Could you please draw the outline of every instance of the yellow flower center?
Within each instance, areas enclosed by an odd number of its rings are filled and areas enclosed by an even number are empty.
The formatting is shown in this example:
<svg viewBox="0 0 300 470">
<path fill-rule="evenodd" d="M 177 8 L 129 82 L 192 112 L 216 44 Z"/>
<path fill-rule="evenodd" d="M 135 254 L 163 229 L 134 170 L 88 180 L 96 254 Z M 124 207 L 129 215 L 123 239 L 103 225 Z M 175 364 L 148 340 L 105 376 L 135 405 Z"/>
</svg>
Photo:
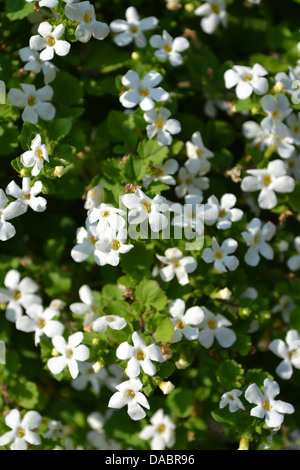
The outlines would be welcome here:
<svg viewBox="0 0 300 470">
<path fill-rule="evenodd" d="M 29 193 L 27 194 L 22 195 L 22 199 L 27 200 L 29 200 L 31 198 L 31 194 Z"/>
<path fill-rule="evenodd" d="M 298 126 L 294 126 L 293 131 L 294 133 L 298 133 L 300 129 L 300 127 Z"/>
<path fill-rule="evenodd" d="M 223 257 L 223 255 L 221 251 L 216 251 L 215 254 L 215 258 L 220 259 L 224 258 Z"/>
<path fill-rule="evenodd" d="M 142 206 L 144 210 L 148 213 L 152 212 L 151 211 L 151 203 L 147 201 L 146 201 L 142 203 Z"/>
<path fill-rule="evenodd" d="M 160 168 L 156 168 L 154 171 L 154 176 L 157 177 L 163 176 L 165 172 L 164 171 L 164 170 Z"/>
<path fill-rule="evenodd" d="M 128 398 L 133 398 L 135 397 L 135 393 L 134 391 L 129 389 L 128 391 L 127 389 L 126 396 Z"/>
<path fill-rule="evenodd" d="M 27 100 L 27 102 L 30 107 L 34 106 L 37 102 L 35 96 L 29 96 Z"/>
<path fill-rule="evenodd" d="M 117 240 L 113 240 L 110 244 L 110 245 L 112 248 L 113 249 L 117 251 L 120 247 L 121 245 L 119 241 Z"/>
<path fill-rule="evenodd" d="M 48 36 L 46 40 L 46 41 L 52 48 L 55 44 L 55 42 L 56 42 L 54 37 L 52 36 Z"/>
<path fill-rule="evenodd" d="M 275 121 L 276 120 L 278 119 L 280 114 L 278 110 L 275 110 L 272 115 L 272 117 Z"/>
<path fill-rule="evenodd" d="M 203 153 L 203 150 L 201 149 L 197 149 L 196 152 L 198 158 L 201 158 Z"/>
<path fill-rule="evenodd" d="M 89 240 L 90 244 L 91 244 L 95 245 L 97 241 L 97 238 L 94 236 L 90 236 Z"/>
<path fill-rule="evenodd" d="M 71 359 L 73 356 L 73 350 L 69 348 L 68 348 L 66 352 L 67 357 Z"/>
<path fill-rule="evenodd" d="M 234 401 L 234 397 L 230 394 L 228 394 L 227 397 L 229 400 Z"/>
<path fill-rule="evenodd" d="M 255 245 L 259 244 L 260 240 L 260 234 L 259 236 L 258 234 L 254 236 L 254 240 L 253 240 Z"/>
<path fill-rule="evenodd" d="M 164 121 L 162 119 L 158 119 L 156 122 L 156 126 L 158 129 L 162 129 L 164 124 Z"/>
<path fill-rule="evenodd" d="M 104 211 L 103 216 L 104 217 L 108 217 L 110 213 L 109 211 Z"/>
<path fill-rule="evenodd" d="M 22 294 L 21 294 L 20 290 L 15 290 L 13 293 L 14 300 L 15 298 L 16 300 L 20 299 Z"/>
<path fill-rule="evenodd" d="M 272 180 L 272 178 L 268 175 L 264 177 L 262 181 L 265 186 L 269 186 L 271 184 Z"/>
<path fill-rule="evenodd" d="M 175 267 L 179 267 L 180 266 L 180 262 L 175 258 L 173 260 L 172 258 L 172 263 Z"/>
<path fill-rule="evenodd" d="M 191 185 L 192 181 L 192 179 L 191 178 L 187 178 L 185 182 L 187 186 Z"/>
<path fill-rule="evenodd" d="M 138 31 L 138 27 L 137 26 L 133 26 L 130 28 L 130 32 L 133 34 L 136 34 Z"/>
<path fill-rule="evenodd" d="M 208 322 L 208 327 L 213 330 L 216 328 L 216 321 L 212 319 L 211 318 Z"/>
<path fill-rule="evenodd" d="M 41 329 L 45 327 L 46 323 L 45 319 L 39 319 L 37 323 L 38 327 Z"/>
<path fill-rule="evenodd" d="M 17 435 L 17 437 L 22 438 L 24 437 L 26 432 L 25 431 L 23 428 L 19 428 Z"/>
<path fill-rule="evenodd" d="M 89 13 L 85 13 L 83 18 L 85 23 L 86 23 L 88 24 L 92 22 L 92 18 Z"/>
<path fill-rule="evenodd" d="M 212 13 L 219 14 L 219 9 L 218 5 L 214 4 L 211 4 L 211 10 L 214 12 Z"/>
<path fill-rule="evenodd" d="M 252 80 L 253 79 L 253 75 L 249 73 L 247 74 L 243 77 L 243 81 L 248 82 Z"/>
<path fill-rule="evenodd" d="M 146 355 L 142 350 L 138 350 L 135 354 L 135 357 L 138 359 L 136 360 L 143 361 L 145 359 Z"/>
<path fill-rule="evenodd" d="M 268 400 L 265 400 L 262 405 L 263 407 L 266 411 L 270 411 L 271 410 L 271 406 Z"/>
<path fill-rule="evenodd" d="M 295 349 L 293 351 L 292 349 L 289 353 L 289 355 L 290 359 L 294 359 L 298 358 L 300 354 L 299 351 L 300 350 Z"/>
<path fill-rule="evenodd" d="M 140 88 L 139 90 L 139 94 L 144 97 L 146 97 L 150 94 L 149 93 L 148 89 Z"/>
<path fill-rule="evenodd" d="M 161 434 L 165 432 L 166 426 L 165 424 L 160 424 L 157 428 L 157 432 Z"/>
<path fill-rule="evenodd" d="M 185 325 L 185 322 L 181 320 L 178 320 L 176 323 L 176 327 L 179 329 L 184 329 Z"/>
<path fill-rule="evenodd" d="M 219 218 L 223 218 L 225 217 L 227 213 L 225 209 L 220 209 L 219 212 Z"/>
<path fill-rule="evenodd" d="M 163 49 L 168 53 L 170 53 L 172 51 L 172 47 L 169 45 L 167 44 L 163 46 Z"/>
<path fill-rule="evenodd" d="M 36 157 L 41 160 L 43 159 L 43 153 L 41 149 L 38 149 L 36 152 Z"/>
</svg>

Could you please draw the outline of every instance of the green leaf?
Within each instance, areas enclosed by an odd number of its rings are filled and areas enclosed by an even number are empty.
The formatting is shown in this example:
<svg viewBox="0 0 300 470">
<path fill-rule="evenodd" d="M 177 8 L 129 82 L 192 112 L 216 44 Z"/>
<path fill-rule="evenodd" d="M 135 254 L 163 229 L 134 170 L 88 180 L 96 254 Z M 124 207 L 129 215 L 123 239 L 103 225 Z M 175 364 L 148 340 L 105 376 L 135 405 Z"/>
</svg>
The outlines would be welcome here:
<svg viewBox="0 0 300 470">
<path fill-rule="evenodd" d="M 233 360 L 227 360 L 222 363 L 216 372 L 216 376 L 219 383 L 225 388 L 230 390 L 232 388 L 237 388 L 241 387 L 243 378 L 244 371 L 242 366 Z"/>
<path fill-rule="evenodd" d="M 137 148 L 138 153 L 142 159 L 147 160 L 147 164 L 153 164 L 153 165 L 161 163 L 167 156 L 168 154 L 168 147 L 160 146 L 156 141 L 152 140 L 144 140 L 139 143 L 138 148 L 138 150 Z"/>
<path fill-rule="evenodd" d="M 13 385 L 10 389 L 10 398 L 17 402 L 19 406 L 28 409 L 33 410 L 39 402 L 40 397 L 40 393 L 38 387 L 34 382 L 30 381 L 26 381 L 24 382 L 20 381 Z"/>
<path fill-rule="evenodd" d="M 167 396 L 167 402 L 169 407 L 174 410 L 179 417 L 184 418 L 190 416 L 192 409 L 192 404 L 194 392 L 190 389 L 186 388 L 177 387 L 171 394 Z"/>
<path fill-rule="evenodd" d="M 54 120 L 53 120 L 50 127 L 50 131 L 49 135 L 50 139 L 54 141 L 58 141 L 65 137 L 70 131 L 72 127 L 72 119 L 70 118 L 59 118 Z"/>
<path fill-rule="evenodd" d="M 130 155 L 126 160 L 123 166 L 122 167 L 122 174 L 126 181 L 130 183 L 138 183 L 143 178 L 145 171 L 146 164 L 138 157 L 136 156 Z"/>
<path fill-rule="evenodd" d="M 18 141 L 19 132 L 17 128 L 11 123 L 4 123 L 0 125 L 0 139 L 1 143 L 0 148 L 0 155 L 8 155 L 15 151 L 19 144 Z"/>
<path fill-rule="evenodd" d="M 162 310 L 166 305 L 168 300 L 166 295 L 162 289 L 159 286 L 156 281 L 150 280 L 144 280 L 136 287 L 136 298 L 140 300 L 146 308 L 151 306 L 157 310 Z"/>
<path fill-rule="evenodd" d="M 122 112 L 113 110 L 109 114 L 107 120 L 108 130 L 111 135 L 115 141 L 125 143 L 130 147 L 134 149 L 137 143 L 138 137 L 136 133 L 134 132 L 136 127 L 133 116 L 130 114 L 125 114 Z"/>
<path fill-rule="evenodd" d="M 54 91 L 54 99 L 58 102 L 62 104 L 69 105 L 78 104 L 82 97 L 83 93 L 80 83 L 78 79 L 67 72 L 63 71 L 59 71 L 55 79 L 52 84 L 52 87 Z"/>
<path fill-rule="evenodd" d="M 174 332 L 174 327 L 171 321 L 168 317 L 164 317 L 166 318 L 162 318 L 158 325 L 153 334 L 156 342 L 160 343 L 165 344 L 170 342 L 173 336 Z"/>
</svg>

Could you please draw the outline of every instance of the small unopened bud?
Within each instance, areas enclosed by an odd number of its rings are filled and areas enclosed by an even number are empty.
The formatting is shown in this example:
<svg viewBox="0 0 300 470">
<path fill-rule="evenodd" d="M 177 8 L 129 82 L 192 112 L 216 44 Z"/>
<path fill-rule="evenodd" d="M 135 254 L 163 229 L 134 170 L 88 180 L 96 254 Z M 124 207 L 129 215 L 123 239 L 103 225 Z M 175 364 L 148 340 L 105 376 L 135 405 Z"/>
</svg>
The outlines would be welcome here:
<svg viewBox="0 0 300 470">
<path fill-rule="evenodd" d="M 53 357 L 54 356 L 55 357 L 60 355 L 60 354 L 57 350 L 56 348 L 53 348 L 51 353 Z"/>
<path fill-rule="evenodd" d="M 93 338 L 92 341 L 92 345 L 95 346 L 99 346 L 100 342 L 98 338 Z"/>
<path fill-rule="evenodd" d="M 97 373 L 99 372 L 104 368 L 104 364 L 100 361 L 98 361 L 94 364 L 93 364 L 92 368 L 96 374 Z"/>
<path fill-rule="evenodd" d="M 141 57 L 139 53 L 135 51 L 133 53 L 132 51 L 131 58 L 134 60 L 140 60 Z"/>
<path fill-rule="evenodd" d="M 54 176 L 60 178 L 64 173 L 64 167 L 62 166 L 56 166 L 54 169 L 54 173 L 53 171 Z"/>
<path fill-rule="evenodd" d="M 190 13 L 194 11 L 195 7 L 193 3 L 187 3 L 186 5 L 185 3 L 184 9 L 188 12 Z"/>
<path fill-rule="evenodd" d="M 249 442 L 247 438 L 242 438 L 240 441 L 238 450 L 249 450 Z"/>
<path fill-rule="evenodd" d="M 161 382 L 159 385 L 159 387 L 163 393 L 165 395 L 169 394 L 173 392 L 175 388 L 175 386 L 172 382 L 168 381 L 166 382 Z"/>
<path fill-rule="evenodd" d="M 282 92 L 284 89 L 284 84 L 282 82 L 278 81 L 277 81 L 273 87 L 271 91 L 271 93 L 275 94 L 282 93 Z"/>
<path fill-rule="evenodd" d="M 176 363 L 175 361 L 175 365 L 177 369 L 186 369 L 188 366 L 189 365 L 187 360 L 183 357 L 181 357 Z"/>
<path fill-rule="evenodd" d="M 24 169 L 21 169 L 20 173 L 20 177 L 24 177 L 28 176 L 28 170 L 26 168 L 22 168 Z"/>
</svg>

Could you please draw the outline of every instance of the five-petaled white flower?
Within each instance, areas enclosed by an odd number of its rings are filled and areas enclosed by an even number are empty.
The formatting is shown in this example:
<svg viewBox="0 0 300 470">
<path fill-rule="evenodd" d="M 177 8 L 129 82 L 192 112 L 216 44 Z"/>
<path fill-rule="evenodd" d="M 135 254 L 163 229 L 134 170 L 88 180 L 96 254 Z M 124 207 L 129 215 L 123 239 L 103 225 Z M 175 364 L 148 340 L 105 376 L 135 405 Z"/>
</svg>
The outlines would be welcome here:
<svg viewBox="0 0 300 470">
<path fill-rule="evenodd" d="M 25 332 L 34 332 L 35 334 L 34 341 L 37 346 L 40 342 L 40 338 L 44 335 L 49 338 L 52 338 L 56 335 L 62 335 L 64 330 L 64 326 L 60 321 L 53 319 L 59 315 L 59 311 L 50 307 L 45 309 L 41 304 L 31 304 L 26 310 L 26 314 L 16 319 L 16 329 Z"/>
<path fill-rule="evenodd" d="M 133 346 L 128 343 L 127 341 L 120 344 L 116 351 L 116 356 L 121 360 L 128 360 L 126 371 L 126 374 L 131 378 L 137 377 L 140 373 L 141 367 L 145 374 L 152 376 L 156 374 L 156 367 L 151 361 L 159 362 L 163 362 L 164 360 L 161 349 L 153 343 L 147 346 L 146 343 L 140 335 L 135 331 L 132 335 Z"/>
<path fill-rule="evenodd" d="M 242 210 L 234 207 L 236 203 L 237 199 L 235 195 L 230 193 L 225 193 L 221 198 L 219 202 L 217 198 L 213 195 L 209 197 L 205 206 L 205 214 L 206 212 L 205 222 L 208 226 L 216 223 L 217 228 L 221 230 L 225 230 L 230 228 L 233 222 L 237 222 L 242 218 L 243 214 Z M 214 212 L 217 214 L 216 218 L 213 217 Z M 215 205 L 215 211 L 211 210 Z"/>
<path fill-rule="evenodd" d="M 221 247 L 215 237 L 212 237 L 212 248 L 205 248 L 202 255 L 203 259 L 207 263 L 214 263 L 214 268 L 219 271 L 226 272 L 228 268 L 230 271 L 234 271 L 239 265 L 239 261 L 237 257 L 231 254 L 238 248 L 238 244 L 235 239 L 229 238 L 224 240 Z"/>
<path fill-rule="evenodd" d="M 287 171 L 284 162 L 279 159 L 269 162 L 267 169 L 259 169 L 247 170 L 248 176 L 244 177 L 241 183 L 241 189 L 246 192 L 259 191 L 258 202 L 259 207 L 263 209 L 273 209 L 277 204 L 277 199 L 276 192 L 281 193 L 289 193 L 293 191 L 295 187 L 295 181 L 292 177 L 287 175 Z"/>
<path fill-rule="evenodd" d="M 183 59 L 181 53 L 189 48 L 189 42 L 186 38 L 182 37 L 176 37 L 175 39 L 165 30 L 163 30 L 162 35 L 153 35 L 150 39 L 150 44 L 153 48 L 157 49 L 154 53 L 155 57 L 160 60 L 165 61 L 169 60 L 170 64 L 173 66 L 178 66 L 183 63 Z"/>
<path fill-rule="evenodd" d="M 112 266 L 118 266 L 120 259 L 120 254 L 124 254 L 129 252 L 135 245 L 125 243 L 127 239 L 127 229 L 121 229 L 117 231 L 110 227 L 107 227 L 100 236 L 100 239 L 96 242 L 95 247 L 94 255 L 96 263 L 101 266 L 108 264 Z"/>
<path fill-rule="evenodd" d="M 12 238 L 16 234 L 16 230 L 14 226 L 8 221 L 25 213 L 27 209 L 27 205 L 22 201 L 17 200 L 17 201 L 10 202 L 1 188 L 0 191 L 0 241 L 6 241 Z"/>
<path fill-rule="evenodd" d="M 193 173 L 199 172 L 201 173 L 205 173 L 209 171 L 211 166 L 209 159 L 213 157 L 214 155 L 212 151 L 205 147 L 203 142 L 202 137 L 199 131 L 195 131 L 191 136 L 191 140 L 186 142 L 186 150 L 188 159 L 184 165 Z"/>
<path fill-rule="evenodd" d="M 68 54 L 71 46 L 69 42 L 60 39 L 63 34 L 64 34 L 65 28 L 63 24 L 59 24 L 53 30 L 53 26 L 49 22 L 45 21 L 39 24 L 38 30 L 38 34 L 31 37 L 29 43 L 30 48 L 33 50 L 42 51 L 40 54 L 40 59 L 48 61 L 53 59 L 55 53 L 60 56 L 64 56 Z"/>
<path fill-rule="evenodd" d="M 44 161 L 49 162 L 49 158 L 46 146 L 45 144 L 42 144 L 42 140 L 40 134 L 37 134 L 35 138 L 31 141 L 31 150 L 24 152 L 20 157 L 21 163 L 27 168 L 31 168 L 31 172 L 32 176 L 37 176 L 40 172 L 44 166 Z"/>
<path fill-rule="evenodd" d="M 145 222 L 149 222 L 151 230 L 156 233 L 166 228 L 169 222 L 168 217 L 164 214 L 169 211 L 169 205 L 167 200 L 162 195 L 157 195 L 152 199 L 149 197 L 142 191 L 138 188 L 134 193 L 122 195 L 122 201 L 125 207 L 129 208 L 128 219 L 129 224 L 137 225 Z"/>
<path fill-rule="evenodd" d="M 151 174 L 146 174 L 143 178 L 143 186 L 147 189 L 149 185 L 152 181 L 156 182 L 158 181 L 167 185 L 176 185 L 176 180 L 172 175 L 177 172 L 179 166 L 178 162 L 174 159 L 170 158 L 164 162 L 155 166 L 151 167 Z"/>
<path fill-rule="evenodd" d="M 242 395 L 242 391 L 237 389 L 233 389 L 232 391 L 226 392 L 221 396 L 221 400 L 220 401 L 219 406 L 221 409 L 229 405 L 229 411 L 232 413 L 240 409 L 245 410 L 245 408 L 239 397 Z"/>
<path fill-rule="evenodd" d="M 12 430 L 7 432 L 0 437 L 0 446 L 4 446 L 11 442 L 10 449 L 13 450 L 27 450 L 28 445 L 41 445 L 41 438 L 35 431 L 39 426 L 41 422 L 42 417 L 38 412 L 34 411 L 27 411 L 22 418 L 19 409 L 13 409 L 6 415 L 5 420 L 5 424 Z"/>
<path fill-rule="evenodd" d="M 155 101 L 162 102 L 167 101 L 169 97 L 169 93 L 162 88 L 156 86 L 162 81 L 162 75 L 156 71 L 152 70 L 149 72 L 141 79 L 135 71 L 129 70 L 122 78 L 122 85 L 130 89 L 121 94 L 120 99 L 121 104 L 126 108 L 132 108 L 139 105 L 143 111 L 148 111 L 155 107 Z"/>
<path fill-rule="evenodd" d="M 194 306 L 187 309 L 185 303 L 182 299 L 175 299 L 170 303 L 169 308 L 170 315 L 172 316 L 171 321 L 174 327 L 174 333 L 170 343 L 175 343 L 180 341 L 184 337 L 189 340 L 196 340 L 199 334 L 199 330 L 197 326 L 201 323 L 204 318 L 204 313 L 202 309 L 198 306 Z"/>
<path fill-rule="evenodd" d="M 103 188 L 105 184 L 106 183 L 102 182 L 98 184 L 89 189 L 86 194 L 86 199 L 84 204 L 84 208 L 87 210 L 97 207 L 103 202 L 104 196 Z"/>
<path fill-rule="evenodd" d="M 278 95 L 277 98 L 269 94 L 264 96 L 261 100 L 261 104 L 263 109 L 267 116 L 262 120 L 261 124 L 265 129 L 269 130 L 275 127 L 279 128 L 283 125 L 282 121 L 286 118 L 292 113 L 292 109 L 290 105 L 289 99 L 284 95 Z"/>
<path fill-rule="evenodd" d="M 109 408 L 114 408 L 119 409 L 127 405 L 127 410 L 128 414 L 132 420 L 136 421 L 144 418 L 146 414 L 143 408 L 150 409 L 150 406 L 147 399 L 144 394 L 140 391 L 143 386 L 142 382 L 137 378 L 131 378 L 116 386 L 117 391 L 110 399 L 108 405 Z"/>
<path fill-rule="evenodd" d="M 241 99 L 245 99 L 251 96 L 253 92 L 258 95 L 262 95 L 267 92 L 269 87 L 267 79 L 264 77 L 269 73 L 260 64 L 256 64 L 252 67 L 236 65 L 231 69 L 227 70 L 224 75 L 225 85 L 228 90 L 236 86 L 235 90 L 237 98 Z"/>
<path fill-rule="evenodd" d="M 125 212 L 120 209 L 114 207 L 114 206 L 102 202 L 98 207 L 94 207 L 88 211 L 87 215 L 89 220 L 91 224 L 97 222 L 97 229 L 101 234 L 109 225 L 113 229 L 117 231 L 121 229 L 125 226 L 125 220 L 124 218 Z"/>
<path fill-rule="evenodd" d="M 25 177 L 22 180 L 22 189 L 13 181 L 10 182 L 5 190 L 6 194 L 15 198 L 21 202 L 25 203 L 27 208 L 29 206 L 31 209 L 37 212 L 42 212 L 46 210 L 47 202 L 45 198 L 38 196 L 42 190 L 42 181 L 35 181 L 31 187 L 31 178 Z"/>
<path fill-rule="evenodd" d="M 146 128 L 147 135 L 149 139 L 153 139 L 157 135 L 157 141 L 159 145 L 170 145 L 173 139 L 172 136 L 174 134 L 178 134 L 181 130 L 181 126 L 179 121 L 175 119 L 169 119 L 172 113 L 166 108 L 162 107 L 157 111 L 152 109 L 144 113 L 144 118 L 147 123 L 149 123 Z"/>
<path fill-rule="evenodd" d="M 200 23 L 202 30 L 208 34 L 212 34 L 218 27 L 221 23 L 223 27 L 227 27 L 227 19 L 226 0 L 206 0 L 206 2 L 195 9 L 194 13 L 198 16 L 203 16 L 203 17 Z"/>
<path fill-rule="evenodd" d="M 99 302 L 91 289 L 88 285 L 85 284 L 80 287 L 79 292 L 79 297 L 82 302 L 75 302 L 70 305 L 70 310 L 77 315 L 84 315 L 85 317 L 83 324 L 85 327 L 91 324 L 99 315 Z"/>
<path fill-rule="evenodd" d="M 139 433 L 139 437 L 144 440 L 148 440 L 151 439 L 151 450 L 163 450 L 166 448 L 170 448 L 174 445 L 175 441 L 175 432 L 176 426 L 175 424 L 168 415 L 165 415 L 163 409 L 158 409 L 150 419 L 150 424 L 145 426 L 141 432 Z"/>
<path fill-rule="evenodd" d="M 55 375 L 60 374 L 67 366 L 72 378 L 74 379 L 78 376 L 79 372 L 78 361 L 82 362 L 86 361 L 89 357 L 90 353 L 89 348 L 85 345 L 81 344 L 83 337 L 83 333 L 80 331 L 78 331 L 69 336 L 67 340 L 61 335 L 57 335 L 52 338 L 52 342 L 56 352 L 55 351 L 56 356 L 51 358 L 47 361 L 47 365 L 51 373 Z"/>
<path fill-rule="evenodd" d="M 156 254 L 157 259 L 166 265 L 159 270 L 160 275 L 163 281 L 168 282 L 172 280 L 176 276 L 177 279 L 180 285 L 185 285 L 189 284 L 189 279 L 188 274 L 194 272 L 196 269 L 198 264 L 195 258 L 191 256 L 183 256 L 182 251 L 175 247 L 173 248 L 169 248 L 165 251 L 164 256 Z"/>
<path fill-rule="evenodd" d="M 88 259 L 90 255 L 95 253 L 95 245 L 99 238 L 99 234 L 97 230 L 97 223 L 91 224 L 86 217 L 85 227 L 79 227 L 76 232 L 76 245 L 72 248 L 71 253 L 71 257 L 77 262 L 82 262 Z"/>
<path fill-rule="evenodd" d="M 281 339 L 273 339 L 269 345 L 269 350 L 279 357 L 283 359 L 277 367 L 276 372 L 280 378 L 284 380 L 288 380 L 292 377 L 293 371 L 293 367 L 300 370 L 300 337 L 298 331 L 293 329 L 286 332 L 285 342 Z"/>
<path fill-rule="evenodd" d="M 67 4 L 65 7 L 65 13 L 67 17 L 72 21 L 76 22 L 77 26 L 75 30 L 75 37 L 81 42 L 85 43 L 90 40 L 92 36 L 98 40 L 103 40 L 109 33 L 109 28 L 107 24 L 96 20 L 95 11 L 94 5 L 93 5 L 88 1 L 81 1 L 83 2 L 72 4 Z"/>
<path fill-rule="evenodd" d="M 12 322 L 14 322 L 23 315 L 23 309 L 27 309 L 31 304 L 40 304 L 42 301 L 41 297 L 36 294 L 39 288 L 36 282 L 26 275 L 22 280 L 20 272 L 14 269 L 10 269 L 7 273 L 4 279 L 4 288 L 0 287 L 0 302 L 4 303 L 8 302 L 6 309 L 6 319 Z"/>
<path fill-rule="evenodd" d="M 194 164 L 190 166 L 187 164 L 179 169 L 177 181 L 178 181 L 178 185 L 175 188 L 176 197 L 180 198 L 184 197 L 186 194 L 201 195 L 203 194 L 203 191 L 209 188 L 209 178 L 205 176 L 202 176 L 202 174 L 207 172 L 207 168 L 200 170 L 200 172 L 195 168 Z M 189 158 L 188 161 L 192 161 Z"/>
<path fill-rule="evenodd" d="M 245 255 L 245 261 L 248 265 L 253 266 L 257 266 L 260 260 L 260 255 L 269 260 L 272 260 L 274 256 L 274 252 L 272 246 L 266 242 L 271 240 L 276 232 L 276 227 L 273 223 L 269 221 L 263 225 L 261 220 L 258 218 L 253 218 L 247 225 L 247 231 L 243 231 L 241 235 L 247 243 L 248 249 Z"/>
<path fill-rule="evenodd" d="M 104 367 L 97 372 L 94 367 L 95 363 L 83 362 L 79 362 L 78 365 L 79 370 L 79 374 L 71 383 L 72 387 L 77 390 L 82 390 L 86 389 L 90 385 L 91 385 L 97 396 L 100 392 L 102 384 L 105 384 L 108 374 Z"/>
<path fill-rule="evenodd" d="M 53 105 L 50 101 L 53 96 L 53 90 L 51 86 L 47 85 L 37 90 L 35 86 L 36 85 L 20 83 L 22 90 L 15 88 L 10 89 L 7 96 L 8 99 L 11 104 L 18 107 L 23 108 L 22 117 L 22 121 L 37 124 L 39 117 L 47 122 L 54 118 L 56 111 Z"/>
<path fill-rule="evenodd" d="M 214 314 L 209 310 L 205 307 L 202 307 L 205 316 L 203 321 L 198 325 L 200 330 L 198 339 L 200 344 L 206 348 L 210 348 L 213 343 L 215 338 L 219 343 L 222 347 L 227 348 L 231 347 L 237 339 L 236 335 L 234 331 L 228 327 L 232 325 L 230 321 L 221 314 Z"/>
<path fill-rule="evenodd" d="M 144 31 L 152 30 L 156 27 L 158 23 L 158 19 L 153 16 L 141 19 L 135 7 L 131 6 L 126 9 L 125 15 L 126 21 L 121 19 L 114 20 L 110 24 L 110 30 L 114 33 L 113 40 L 118 46 L 123 47 L 129 45 L 133 40 L 138 48 L 143 48 L 146 46 L 146 40 L 145 36 Z"/>
<path fill-rule="evenodd" d="M 278 383 L 267 378 L 264 381 L 264 394 L 256 384 L 249 385 L 245 392 L 245 397 L 249 403 L 256 404 L 256 406 L 250 410 L 250 415 L 259 418 L 265 418 L 266 425 L 271 428 L 279 428 L 283 422 L 284 418 L 284 414 L 291 414 L 295 412 L 294 407 L 290 404 L 279 400 L 275 400 L 275 397 L 280 393 L 280 389 Z"/>
<path fill-rule="evenodd" d="M 98 332 L 106 332 L 108 327 L 113 329 L 116 330 L 120 330 L 124 328 L 127 324 L 126 320 L 122 317 L 117 315 L 106 315 L 98 318 L 92 323 L 92 327 L 93 331 Z"/>
<path fill-rule="evenodd" d="M 19 50 L 19 55 L 22 61 L 26 62 L 24 69 L 26 71 L 31 71 L 37 74 L 42 71 L 44 78 L 44 82 L 46 86 L 55 79 L 58 70 L 56 66 L 52 62 L 48 61 L 41 61 L 39 52 L 33 50 L 28 47 L 25 47 Z"/>
</svg>

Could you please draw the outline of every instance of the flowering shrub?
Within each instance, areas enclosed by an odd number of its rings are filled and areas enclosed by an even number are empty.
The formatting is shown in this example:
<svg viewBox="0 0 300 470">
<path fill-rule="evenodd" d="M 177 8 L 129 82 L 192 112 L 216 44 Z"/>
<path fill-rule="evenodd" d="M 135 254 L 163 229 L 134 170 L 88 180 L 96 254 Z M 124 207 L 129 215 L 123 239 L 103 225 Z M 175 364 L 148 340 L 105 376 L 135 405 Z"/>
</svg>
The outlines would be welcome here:
<svg viewBox="0 0 300 470">
<path fill-rule="evenodd" d="M 300 188 L 300 110 L 298 96 L 300 69 L 298 0 L 281 3 L 273 0 L 163 0 L 151 1 L 3 0 L 0 18 L 2 37 L 0 61 L 0 153 L 2 163 L 0 193 L 0 409 L 0 449 L 49 450 L 57 449 L 184 450 L 281 449 L 299 448 L 300 314 L 300 249 L 299 230 Z"/>
</svg>

